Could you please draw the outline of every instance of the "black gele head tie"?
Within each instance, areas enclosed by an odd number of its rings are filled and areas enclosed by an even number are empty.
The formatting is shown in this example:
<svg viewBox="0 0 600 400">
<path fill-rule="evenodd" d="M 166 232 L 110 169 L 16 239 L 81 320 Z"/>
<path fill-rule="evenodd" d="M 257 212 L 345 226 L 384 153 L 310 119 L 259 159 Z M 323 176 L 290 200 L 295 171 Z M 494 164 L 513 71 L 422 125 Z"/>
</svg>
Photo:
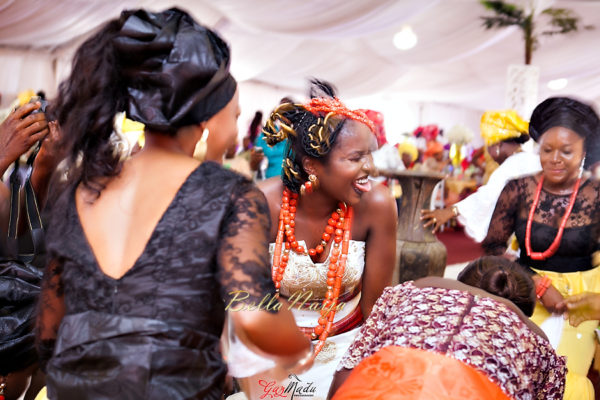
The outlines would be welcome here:
<svg viewBox="0 0 600 400">
<path fill-rule="evenodd" d="M 175 8 L 157 13 L 152 13 L 144 10 L 124 11 L 121 16 L 123 23 L 120 33 L 113 41 L 122 67 L 122 77 L 128 93 L 128 114 L 132 119 L 144 123 L 148 129 L 163 132 L 175 132 L 181 127 L 200 123 L 207 120 L 227 105 L 234 95 L 237 85 L 235 80 L 229 72 L 230 60 L 230 52 L 226 43 L 214 32 L 208 28 L 200 25 L 189 15 L 183 11 Z"/>
</svg>

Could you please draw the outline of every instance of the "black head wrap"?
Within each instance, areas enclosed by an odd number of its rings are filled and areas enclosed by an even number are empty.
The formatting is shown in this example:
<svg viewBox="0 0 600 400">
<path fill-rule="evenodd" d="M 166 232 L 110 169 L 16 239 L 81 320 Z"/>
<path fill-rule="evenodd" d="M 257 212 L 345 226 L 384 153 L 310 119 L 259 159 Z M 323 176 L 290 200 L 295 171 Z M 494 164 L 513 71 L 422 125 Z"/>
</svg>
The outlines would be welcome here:
<svg viewBox="0 0 600 400">
<path fill-rule="evenodd" d="M 42 272 L 29 264 L 24 264 L 14 261 L 1 260 L 0 266 L 0 375 L 5 375 L 9 373 L 21 370 L 35 363 L 39 359 L 34 345 L 34 333 L 35 311 L 40 290 Z"/>
<path fill-rule="evenodd" d="M 181 127 L 196 124 L 209 119 L 228 104 L 236 91 L 236 82 L 229 72 L 230 54 L 227 44 L 213 31 L 196 23 L 189 14 L 174 8 L 158 13 L 152 13 L 144 10 L 124 11 L 121 16 L 122 28 L 114 43 L 120 60 L 124 82 L 129 95 L 128 114 L 132 119 L 144 123 L 148 129 L 163 132 L 173 132 Z"/>
<path fill-rule="evenodd" d="M 585 144 L 586 158 L 584 168 L 587 168 L 600 160 L 600 121 L 598 116 L 592 107 L 574 99 L 565 97 L 553 97 L 547 99 L 538 105 L 534 110 L 532 114 L 529 126 L 529 134 L 537 143 L 543 134 L 550 129 L 558 126 L 566 128 L 575 132 L 585 139 Z"/>
</svg>

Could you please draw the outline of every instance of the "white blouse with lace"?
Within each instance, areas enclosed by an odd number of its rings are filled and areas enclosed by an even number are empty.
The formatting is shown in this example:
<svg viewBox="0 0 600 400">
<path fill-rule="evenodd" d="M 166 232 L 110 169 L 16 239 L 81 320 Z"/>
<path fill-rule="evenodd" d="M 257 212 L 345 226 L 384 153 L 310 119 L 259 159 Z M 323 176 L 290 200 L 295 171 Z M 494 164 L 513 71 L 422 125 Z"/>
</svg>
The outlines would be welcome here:
<svg viewBox="0 0 600 400">
<path fill-rule="evenodd" d="M 281 284 L 280 294 L 287 298 L 300 298 L 299 294 L 311 291 L 310 301 L 320 301 L 324 299 L 327 291 L 327 276 L 331 254 L 331 249 L 325 261 L 321 263 L 315 263 L 308 254 L 300 254 L 290 251 L 289 258 Z M 350 240 L 346 267 L 342 280 L 342 287 L 339 295 L 343 298 L 356 291 L 361 282 L 365 264 L 365 242 Z M 300 307 L 300 300 L 291 307 L 298 326 L 313 327 L 320 315 L 318 311 L 309 310 L 308 306 Z M 335 321 L 342 319 L 356 308 L 360 299 L 360 292 L 357 295 L 346 301 L 345 305 L 335 314 Z M 271 242 L 269 249 L 272 258 L 275 244 Z M 305 241 L 298 241 L 300 245 L 306 248 Z M 307 298 L 304 294 L 301 298 Z"/>
</svg>

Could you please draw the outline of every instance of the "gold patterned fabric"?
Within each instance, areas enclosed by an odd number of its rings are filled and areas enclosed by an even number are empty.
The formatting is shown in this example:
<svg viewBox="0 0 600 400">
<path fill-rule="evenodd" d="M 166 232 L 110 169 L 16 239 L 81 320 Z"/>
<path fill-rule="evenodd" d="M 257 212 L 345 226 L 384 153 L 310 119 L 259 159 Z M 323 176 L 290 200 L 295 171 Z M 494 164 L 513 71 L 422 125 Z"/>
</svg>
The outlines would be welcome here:
<svg viewBox="0 0 600 400">
<path fill-rule="evenodd" d="M 283 296 L 289 297 L 295 293 L 301 292 L 312 291 L 313 294 L 311 300 L 324 300 L 327 290 L 327 276 L 329 264 L 330 253 L 324 263 L 316 263 L 306 254 L 298 254 L 294 252 L 289 252 L 289 260 L 284 274 L 280 291 Z M 365 242 L 350 240 L 347 264 L 342 281 L 342 287 L 340 297 L 346 296 L 354 291 L 361 281 L 363 271 L 365 262 Z M 271 258 L 274 250 L 273 242 L 270 246 Z M 306 248 L 304 241 L 299 241 L 299 243 Z"/>
</svg>

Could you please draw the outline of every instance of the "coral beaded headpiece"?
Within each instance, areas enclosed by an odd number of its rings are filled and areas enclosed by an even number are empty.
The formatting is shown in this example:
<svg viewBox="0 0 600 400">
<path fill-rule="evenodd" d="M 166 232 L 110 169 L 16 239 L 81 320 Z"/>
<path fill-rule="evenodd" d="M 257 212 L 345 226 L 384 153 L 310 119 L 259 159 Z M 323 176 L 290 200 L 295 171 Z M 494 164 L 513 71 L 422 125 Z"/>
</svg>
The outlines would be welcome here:
<svg viewBox="0 0 600 400">
<path fill-rule="evenodd" d="M 375 133 L 375 128 L 374 124 L 362 110 L 351 110 L 337 98 L 329 98 L 319 97 L 311 99 L 312 100 L 303 106 L 306 110 L 317 116 L 319 113 L 340 115 L 353 120 L 367 125 L 372 132 Z"/>
</svg>

